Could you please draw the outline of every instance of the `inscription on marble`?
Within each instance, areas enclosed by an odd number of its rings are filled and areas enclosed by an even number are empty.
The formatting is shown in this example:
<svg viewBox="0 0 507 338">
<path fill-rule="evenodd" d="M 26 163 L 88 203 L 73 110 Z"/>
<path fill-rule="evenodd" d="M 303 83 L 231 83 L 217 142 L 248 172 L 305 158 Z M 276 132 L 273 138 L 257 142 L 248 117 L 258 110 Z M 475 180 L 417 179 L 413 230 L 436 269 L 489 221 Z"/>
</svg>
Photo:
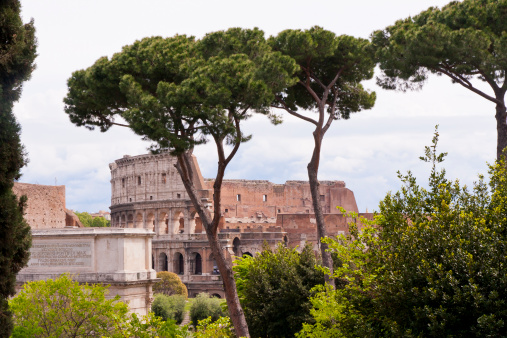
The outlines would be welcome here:
<svg viewBox="0 0 507 338">
<path fill-rule="evenodd" d="M 30 251 L 31 255 L 28 267 L 92 267 L 92 246 L 91 242 L 53 243 L 39 243 L 41 242 L 33 244 Z"/>
</svg>

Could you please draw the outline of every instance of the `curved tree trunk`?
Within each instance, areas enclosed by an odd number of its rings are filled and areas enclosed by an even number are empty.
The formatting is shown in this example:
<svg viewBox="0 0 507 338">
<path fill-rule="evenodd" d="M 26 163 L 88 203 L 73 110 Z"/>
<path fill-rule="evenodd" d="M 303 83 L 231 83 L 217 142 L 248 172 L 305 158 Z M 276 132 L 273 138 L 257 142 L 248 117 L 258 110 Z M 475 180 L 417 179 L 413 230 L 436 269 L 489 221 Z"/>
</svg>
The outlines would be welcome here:
<svg viewBox="0 0 507 338">
<path fill-rule="evenodd" d="M 236 285 L 231 265 L 226 258 L 224 254 L 224 250 L 218 238 L 218 226 L 220 219 L 220 204 L 221 184 L 225 170 L 225 165 L 220 162 L 214 186 L 215 212 L 213 219 L 209 211 L 202 201 L 195 187 L 193 180 L 191 151 L 178 155 L 178 161 L 176 167 L 181 177 L 186 190 L 201 220 L 202 224 L 206 231 L 208 241 L 219 270 L 223 283 L 230 317 L 237 337 L 250 337 L 245 317 L 237 293 Z"/>
<path fill-rule="evenodd" d="M 500 99 L 503 104 L 498 104 L 497 102 L 496 109 L 496 113 L 495 117 L 497 122 L 497 159 L 499 160 L 504 150 L 507 146 L 507 114 L 505 104 L 503 97 Z"/>
<path fill-rule="evenodd" d="M 323 137 L 322 132 L 317 128 L 314 132 L 314 137 L 315 145 L 311 160 L 307 167 L 314 211 L 316 220 L 318 241 L 321 252 L 323 266 L 329 269 L 331 276 L 333 273 L 333 263 L 331 254 L 328 250 L 328 244 L 322 243 L 321 239 L 327 235 L 320 199 L 319 183 L 318 178 L 318 173 L 320 158 L 321 143 Z M 335 285 L 334 278 L 330 278 L 330 276 L 326 274 L 325 279 L 327 283 L 334 287 Z"/>
</svg>

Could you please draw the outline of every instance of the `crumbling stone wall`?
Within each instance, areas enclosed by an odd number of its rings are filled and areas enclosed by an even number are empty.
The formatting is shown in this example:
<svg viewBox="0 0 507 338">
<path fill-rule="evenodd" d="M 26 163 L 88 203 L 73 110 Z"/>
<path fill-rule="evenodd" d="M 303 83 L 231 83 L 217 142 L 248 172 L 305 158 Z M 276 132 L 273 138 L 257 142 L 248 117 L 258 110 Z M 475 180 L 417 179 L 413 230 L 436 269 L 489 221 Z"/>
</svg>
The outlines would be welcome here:
<svg viewBox="0 0 507 338">
<path fill-rule="evenodd" d="M 66 226 L 67 212 L 65 201 L 65 186 L 53 186 L 33 184 L 15 182 L 13 190 L 18 197 L 26 195 L 28 199 L 24 218 L 32 229 L 39 229 L 62 228 Z"/>
<path fill-rule="evenodd" d="M 278 214 L 313 214 L 313 205 L 309 183 L 305 181 L 288 181 L 284 184 L 276 184 L 263 180 L 224 180 L 222 187 L 222 212 L 226 218 L 251 218 L 256 221 L 274 222 Z M 340 206 L 349 211 L 359 212 L 357 206 L 353 192 L 346 188 L 344 181 L 321 181 L 319 189 L 323 212 L 335 214 L 341 213 L 335 206 Z M 207 188 L 212 190 L 213 180 L 205 180 Z"/>
</svg>

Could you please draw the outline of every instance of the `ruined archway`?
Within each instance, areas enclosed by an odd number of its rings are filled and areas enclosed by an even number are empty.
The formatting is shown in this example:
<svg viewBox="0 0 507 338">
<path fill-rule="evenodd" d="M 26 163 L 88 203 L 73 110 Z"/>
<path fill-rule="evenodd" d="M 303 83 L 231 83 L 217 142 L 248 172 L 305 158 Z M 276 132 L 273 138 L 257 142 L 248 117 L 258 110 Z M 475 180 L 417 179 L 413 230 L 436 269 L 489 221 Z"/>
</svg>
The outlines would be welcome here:
<svg viewBox="0 0 507 338">
<path fill-rule="evenodd" d="M 191 260 L 190 264 L 191 273 L 197 275 L 201 275 L 202 273 L 202 258 L 200 254 L 195 252 L 191 254 Z"/>
<path fill-rule="evenodd" d="M 146 220 L 146 225 L 147 229 L 152 229 L 153 232 L 155 232 L 155 215 L 153 213 L 149 213 Z"/>
<path fill-rule="evenodd" d="M 184 233 L 184 213 L 180 210 L 175 210 L 173 214 L 172 224 L 172 228 L 170 232 L 173 234 L 180 234 Z"/>
<path fill-rule="evenodd" d="M 168 228 L 169 218 L 168 214 L 164 211 L 163 211 L 159 213 L 159 219 L 158 234 L 161 235 L 168 234 Z"/>
<path fill-rule="evenodd" d="M 134 226 L 134 218 L 132 214 L 129 214 L 127 217 L 127 226 L 125 227 L 129 228 L 133 228 Z"/>
<path fill-rule="evenodd" d="M 182 275 L 184 274 L 184 259 L 183 255 L 179 252 L 177 252 L 174 254 L 173 261 L 173 272 L 177 274 Z"/>
<path fill-rule="evenodd" d="M 163 252 L 159 254 L 159 271 L 168 271 L 168 259 L 167 255 Z"/>
<path fill-rule="evenodd" d="M 137 228 L 142 228 L 144 227 L 143 220 L 143 215 L 140 213 L 139 212 L 136 216 L 134 227 Z"/>
<path fill-rule="evenodd" d="M 241 252 L 240 248 L 241 242 L 239 238 L 237 236 L 233 241 L 233 249 L 234 255 L 239 257 L 241 256 Z"/>
</svg>

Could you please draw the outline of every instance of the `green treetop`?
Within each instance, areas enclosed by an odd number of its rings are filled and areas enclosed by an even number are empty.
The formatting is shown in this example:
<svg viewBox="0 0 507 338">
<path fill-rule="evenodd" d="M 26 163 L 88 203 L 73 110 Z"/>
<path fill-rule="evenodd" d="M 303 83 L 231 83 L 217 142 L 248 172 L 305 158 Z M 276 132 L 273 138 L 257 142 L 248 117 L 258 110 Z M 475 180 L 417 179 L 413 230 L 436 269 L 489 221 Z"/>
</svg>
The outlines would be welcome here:
<svg viewBox="0 0 507 338">
<path fill-rule="evenodd" d="M 432 7 L 416 16 L 397 21 L 394 25 L 373 33 L 372 40 L 377 50 L 377 54 L 384 76 L 377 82 L 385 88 L 407 90 L 421 87 L 429 74 L 446 75 L 456 83 L 496 105 L 497 135 L 497 159 L 507 145 L 507 115 L 505 102 L 507 61 L 507 0 L 465 0 L 461 2 L 453 1 L 441 9 Z M 481 81 L 491 88 L 491 92 L 482 88 Z"/>
</svg>

